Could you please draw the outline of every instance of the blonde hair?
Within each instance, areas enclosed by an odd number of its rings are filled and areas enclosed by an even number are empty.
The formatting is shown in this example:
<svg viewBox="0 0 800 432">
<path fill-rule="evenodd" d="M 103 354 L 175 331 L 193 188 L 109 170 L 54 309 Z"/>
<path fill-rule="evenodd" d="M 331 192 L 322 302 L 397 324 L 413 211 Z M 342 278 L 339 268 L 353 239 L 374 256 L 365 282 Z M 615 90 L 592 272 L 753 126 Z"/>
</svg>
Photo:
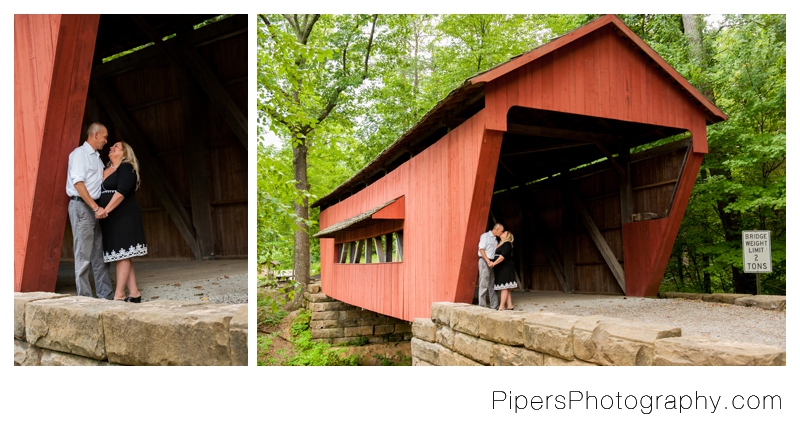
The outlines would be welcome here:
<svg viewBox="0 0 800 432">
<path fill-rule="evenodd" d="M 121 160 L 120 159 L 120 164 L 125 162 L 130 163 L 133 167 L 136 174 L 137 179 L 136 186 L 136 191 L 140 186 L 139 164 L 132 147 L 128 143 L 124 141 L 120 141 L 123 151 L 123 156 Z M 112 162 L 110 160 L 107 166 L 111 166 Z"/>
<path fill-rule="evenodd" d="M 504 243 L 506 243 L 507 242 L 512 244 L 512 246 L 513 248 L 514 236 L 510 231 L 505 231 L 505 234 L 507 234 L 506 239 L 502 239 L 501 237 L 501 241 L 498 245 L 498 247 Z"/>
</svg>

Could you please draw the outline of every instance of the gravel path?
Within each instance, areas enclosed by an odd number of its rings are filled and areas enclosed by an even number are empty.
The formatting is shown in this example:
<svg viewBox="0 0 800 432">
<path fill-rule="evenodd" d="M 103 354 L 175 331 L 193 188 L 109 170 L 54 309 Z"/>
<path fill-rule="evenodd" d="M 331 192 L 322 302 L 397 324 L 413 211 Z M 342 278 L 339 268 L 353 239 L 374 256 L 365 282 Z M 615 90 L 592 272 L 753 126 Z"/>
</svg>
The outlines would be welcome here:
<svg viewBox="0 0 800 432">
<path fill-rule="evenodd" d="M 248 302 L 247 273 L 184 281 L 178 283 L 147 286 L 140 289 L 143 301 L 162 300 L 196 300 L 213 303 L 243 304 Z"/>
<path fill-rule="evenodd" d="M 657 323 L 680 327 L 683 335 L 702 335 L 727 340 L 776 346 L 786 349 L 786 312 L 718 303 L 703 302 L 699 300 L 640 298 L 615 296 L 552 294 L 521 292 L 513 292 L 513 300 L 516 310 L 535 312 L 547 312 L 580 316 L 600 315 L 642 322 Z"/>
</svg>

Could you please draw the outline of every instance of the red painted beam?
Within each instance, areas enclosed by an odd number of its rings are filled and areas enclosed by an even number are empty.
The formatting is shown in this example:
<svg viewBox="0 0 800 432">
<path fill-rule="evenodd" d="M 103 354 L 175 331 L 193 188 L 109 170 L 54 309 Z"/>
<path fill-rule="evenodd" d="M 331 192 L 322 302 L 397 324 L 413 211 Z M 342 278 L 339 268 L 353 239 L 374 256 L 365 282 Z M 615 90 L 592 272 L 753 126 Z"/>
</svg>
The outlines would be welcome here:
<svg viewBox="0 0 800 432">
<path fill-rule="evenodd" d="M 69 153 L 81 143 L 81 129 L 99 20 L 99 15 L 75 15 L 47 16 L 15 15 L 15 253 L 15 291 L 55 291 L 59 260 L 67 215 L 68 201 L 65 190 Z M 49 88 L 42 88 L 38 81 L 49 80 Z"/>
</svg>

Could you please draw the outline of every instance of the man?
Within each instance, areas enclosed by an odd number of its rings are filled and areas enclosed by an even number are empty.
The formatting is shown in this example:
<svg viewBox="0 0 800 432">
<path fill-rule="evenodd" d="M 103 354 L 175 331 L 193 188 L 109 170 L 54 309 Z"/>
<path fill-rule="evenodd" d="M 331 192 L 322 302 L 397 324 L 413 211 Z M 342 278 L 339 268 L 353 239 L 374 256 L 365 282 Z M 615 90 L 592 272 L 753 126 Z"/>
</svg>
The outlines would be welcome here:
<svg viewBox="0 0 800 432">
<path fill-rule="evenodd" d="M 499 305 L 499 298 L 497 293 L 494 289 L 494 274 L 492 269 L 493 265 L 492 258 L 493 260 L 498 241 L 498 237 L 504 232 L 504 227 L 501 223 L 496 223 L 492 230 L 481 235 L 479 243 L 479 293 L 478 291 L 479 306 L 487 307 L 487 295 L 488 293 L 489 307 L 493 309 L 498 309 Z"/>
<path fill-rule="evenodd" d="M 70 154 L 69 159 L 66 191 L 70 199 L 68 210 L 72 230 L 73 238 L 76 286 L 78 295 L 92 297 L 92 291 L 89 279 L 90 264 L 94 275 L 97 297 L 113 300 L 113 292 L 108 266 L 103 260 L 101 227 L 98 220 L 107 216 L 105 209 L 97 205 L 95 200 L 100 198 L 103 172 L 103 166 L 99 152 L 107 142 L 108 133 L 106 127 L 99 123 L 92 123 L 87 130 L 87 140 Z"/>
</svg>

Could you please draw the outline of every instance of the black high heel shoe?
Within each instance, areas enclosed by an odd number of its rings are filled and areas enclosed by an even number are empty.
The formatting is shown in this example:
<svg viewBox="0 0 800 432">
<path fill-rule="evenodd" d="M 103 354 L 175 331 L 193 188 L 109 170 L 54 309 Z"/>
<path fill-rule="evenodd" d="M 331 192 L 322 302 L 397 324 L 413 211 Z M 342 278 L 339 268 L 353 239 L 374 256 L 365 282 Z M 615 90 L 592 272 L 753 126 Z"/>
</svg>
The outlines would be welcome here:
<svg viewBox="0 0 800 432">
<path fill-rule="evenodd" d="M 124 301 L 126 302 L 137 303 L 141 303 L 141 295 L 138 297 L 126 297 Z"/>
</svg>

